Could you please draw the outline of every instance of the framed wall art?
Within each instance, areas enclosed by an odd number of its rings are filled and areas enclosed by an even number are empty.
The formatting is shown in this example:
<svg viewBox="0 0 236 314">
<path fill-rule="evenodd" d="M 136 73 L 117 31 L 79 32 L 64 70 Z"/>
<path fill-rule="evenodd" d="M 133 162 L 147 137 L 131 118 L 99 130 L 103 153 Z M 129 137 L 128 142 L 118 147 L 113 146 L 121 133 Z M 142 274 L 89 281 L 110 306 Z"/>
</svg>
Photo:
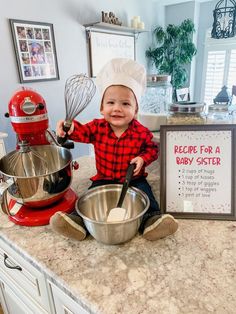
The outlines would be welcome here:
<svg viewBox="0 0 236 314">
<path fill-rule="evenodd" d="M 103 32 L 96 31 L 90 30 L 88 34 L 89 42 L 90 69 L 91 77 L 96 77 L 102 66 L 106 64 L 110 59 L 115 58 L 127 58 L 135 60 L 135 39 L 134 34 L 123 34 Z"/>
<path fill-rule="evenodd" d="M 59 75 L 56 51 L 53 27 L 54 25 L 47 23 L 19 20 L 9 19 L 11 30 L 14 46 L 20 81 L 22 83 L 41 81 L 55 80 L 59 80 Z"/>
<path fill-rule="evenodd" d="M 168 213 L 178 218 L 214 219 L 229 220 L 236 220 L 236 188 L 235 184 L 236 174 L 236 126 L 231 124 L 225 125 L 171 125 L 161 126 L 160 134 L 161 152 L 161 208 L 163 212 Z"/>
</svg>

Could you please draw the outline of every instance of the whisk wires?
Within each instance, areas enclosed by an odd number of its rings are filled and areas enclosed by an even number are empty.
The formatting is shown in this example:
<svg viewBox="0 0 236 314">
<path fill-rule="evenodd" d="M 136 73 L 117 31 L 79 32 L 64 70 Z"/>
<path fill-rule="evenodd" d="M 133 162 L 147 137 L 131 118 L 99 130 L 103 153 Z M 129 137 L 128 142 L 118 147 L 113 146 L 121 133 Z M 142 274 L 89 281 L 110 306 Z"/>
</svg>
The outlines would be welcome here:
<svg viewBox="0 0 236 314">
<path fill-rule="evenodd" d="M 70 77 L 66 80 L 65 89 L 65 99 L 66 115 L 66 119 L 65 119 L 67 122 L 71 122 L 75 117 L 85 109 L 90 102 L 93 97 L 95 93 L 96 89 L 95 85 L 92 79 L 83 74 L 78 74 L 80 75 L 74 75 Z"/>
</svg>

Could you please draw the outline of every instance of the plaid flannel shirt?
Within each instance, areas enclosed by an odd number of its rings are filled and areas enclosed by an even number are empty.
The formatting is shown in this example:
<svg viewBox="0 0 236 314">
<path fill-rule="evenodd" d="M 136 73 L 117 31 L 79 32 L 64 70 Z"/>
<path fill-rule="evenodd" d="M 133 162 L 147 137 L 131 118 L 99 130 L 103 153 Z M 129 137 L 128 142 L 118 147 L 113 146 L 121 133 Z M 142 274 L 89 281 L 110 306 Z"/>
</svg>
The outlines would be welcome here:
<svg viewBox="0 0 236 314">
<path fill-rule="evenodd" d="M 127 130 L 118 138 L 111 128 L 108 122 L 103 119 L 95 119 L 92 121 L 83 125 L 76 121 L 74 121 L 75 128 L 73 132 L 70 136 L 70 139 L 77 142 L 90 143 L 94 145 L 96 164 L 97 174 L 91 178 L 92 181 L 104 179 L 105 180 L 117 180 L 119 183 L 124 181 L 128 165 L 133 158 L 139 156 L 143 158 L 144 164 L 138 176 L 146 176 L 145 167 L 158 158 L 158 151 L 157 144 L 152 141 L 153 136 L 150 131 L 136 120 L 132 120 Z"/>
</svg>

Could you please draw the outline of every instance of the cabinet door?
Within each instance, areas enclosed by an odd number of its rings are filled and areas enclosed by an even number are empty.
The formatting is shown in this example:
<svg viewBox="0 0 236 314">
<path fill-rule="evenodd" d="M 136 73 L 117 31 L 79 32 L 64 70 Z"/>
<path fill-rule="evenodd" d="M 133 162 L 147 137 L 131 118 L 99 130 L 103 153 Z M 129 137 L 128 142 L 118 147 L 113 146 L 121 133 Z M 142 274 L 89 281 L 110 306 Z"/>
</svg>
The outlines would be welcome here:
<svg viewBox="0 0 236 314">
<path fill-rule="evenodd" d="M 58 287 L 52 283 L 50 281 L 49 286 L 52 293 L 53 302 L 55 307 L 55 313 L 58 314 L 88 314 L 89 312 L 85 310 L 82 306 L 77 303 L 66 294 Z"/>
<path fill-rule="evenodd" d="M 39 306 L 45 309 L 45 311 L 50 311 L 50 306 L 47 293 L 46 281 L 44 275 L 9 246 L 4 242 L 0 238 L 0 278 L 2 281 L 10 286 L 14 285 L 17 289 L 21 291 L 32 299 L 39 304 Z"/>
<path fill-rule="evenodd" d="M 21 294 L 14 287 L 10 287 L 7 283 L 0 282 L 1 296 L 1 300 L 4 311 L 4 314 L 34 314 L 42 314 L 47 313 L 42 308 L 35 305 L 35 304 L 31 303 L 29 299 L 23 298 Z"/>
<path fill-rule="evenodd" d="M 3 139 L 0 139 L 0 158 L 4 156 L 6 153 L 4 144 Z"/>
</svg>

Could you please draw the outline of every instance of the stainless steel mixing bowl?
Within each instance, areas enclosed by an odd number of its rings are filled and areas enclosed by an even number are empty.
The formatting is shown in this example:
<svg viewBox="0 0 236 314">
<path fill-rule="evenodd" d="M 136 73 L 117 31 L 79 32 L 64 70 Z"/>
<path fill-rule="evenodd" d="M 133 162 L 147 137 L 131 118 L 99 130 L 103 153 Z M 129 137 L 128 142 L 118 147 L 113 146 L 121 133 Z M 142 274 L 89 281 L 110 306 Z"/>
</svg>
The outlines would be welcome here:
<svg viewBox="0 0 236 314">
<path fill-rule="evenodd" d="M 50 205 L 60 199 L 66 192 L 71 184 L 72 176 L 72 156 L 70 151 L 65 148 L 53 145 L 42 145 L 38 146 L 32 146 L 29 151 L 22 153 L 16 150 L 16 151 L 11 152 L 0 159 L 0 172 L 13 179 L 13 184 L 7 188 L 11 198 L 12 198 L 25 205 L 33 207 L 42 207 Z"/>
<path fill-rule="evenodd" d="M 129 188 L 125 197 L 122 207 L 128 210 L 128 212 L 131 218 L 120 222 L 105 222 L 110 209 L 116 207 L 121 191 L 123 185 L 117 184 L 111 184 L 90 189 L 81 197 L 76 201 L 76 211 L 83 219 L 85 225 L 89 232 L 96 240 L 105 244 L 119 244 L 131 240 L 137 232 L 143 216 L 149 207 L 150 201 L 146 194 L 137 188 Z"/>
</svg>

